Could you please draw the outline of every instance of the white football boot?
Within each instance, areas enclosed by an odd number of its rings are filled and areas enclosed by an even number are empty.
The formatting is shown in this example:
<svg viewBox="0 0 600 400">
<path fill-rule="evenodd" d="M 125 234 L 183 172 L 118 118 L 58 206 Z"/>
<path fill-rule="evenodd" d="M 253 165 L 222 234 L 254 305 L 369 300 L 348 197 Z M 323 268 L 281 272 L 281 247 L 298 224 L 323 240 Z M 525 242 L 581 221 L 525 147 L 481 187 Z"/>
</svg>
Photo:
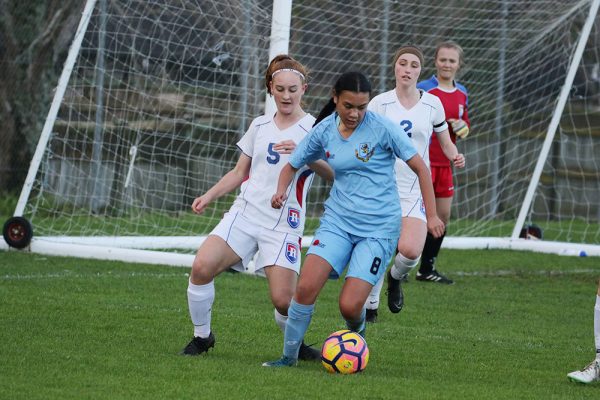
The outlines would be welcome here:
<svg viewBox="0 0 600 400">
<path fill-rule="evenodd" d="M 571 372 L 567 376 L 571 381 L 588 384 L 596 381 L 600 381 L 600 360 L 596 359 L 584 368 L 582 370 Z"/>
</svg>

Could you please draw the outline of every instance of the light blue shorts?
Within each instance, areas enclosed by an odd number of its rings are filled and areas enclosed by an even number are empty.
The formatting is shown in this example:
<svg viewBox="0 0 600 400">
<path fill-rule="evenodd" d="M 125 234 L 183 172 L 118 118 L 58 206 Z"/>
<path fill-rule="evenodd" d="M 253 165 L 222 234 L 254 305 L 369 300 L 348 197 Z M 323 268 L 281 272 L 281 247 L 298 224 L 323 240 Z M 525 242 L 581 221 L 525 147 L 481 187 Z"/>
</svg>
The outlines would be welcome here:
<svg viewBox="0 0 600 400">
<path fill-rule="evenodd" d="M 338 279 L 347 267 L 346 277 L 354 277 L 375 285 L 384 274 L 397 245 L 398 238 L 366 238 L 347 233 L 322 220 L 321 225 L 315 234 L 307 254 L 315 254 L 326 260 L 334 268 L 329 278 Z"/>
</svg>

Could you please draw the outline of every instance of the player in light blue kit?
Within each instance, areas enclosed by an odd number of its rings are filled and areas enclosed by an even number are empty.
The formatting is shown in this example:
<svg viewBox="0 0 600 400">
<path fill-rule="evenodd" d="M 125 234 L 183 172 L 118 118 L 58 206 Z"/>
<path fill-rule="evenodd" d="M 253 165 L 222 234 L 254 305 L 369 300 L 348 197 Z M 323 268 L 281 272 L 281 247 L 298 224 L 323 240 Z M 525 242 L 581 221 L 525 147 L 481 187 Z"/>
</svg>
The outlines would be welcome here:
<svg viewBox="0 0 600 400">
<path fill-rule="evenodd" d="M 333 97 L 317 119 L 318 123 L 300 143 L 280 173 L 276 194 L 272 198 L 272 206 L 277 209 L 284 204 L 290 190 L 289 186 L 296 170 L 316 160 L 325 159 L 335 172 L 335 179 L 325 206 L 325 210 L 301 271 L 298 284 L 289 309 L 284 338 L 282 359 L 262 364 L 268 367 L 292 366 L 297 362 L 299 348 L 310 323 L 317 297 L 329 277 L 338 278 L 348 268 L 339 299 L 339 308 L 348 328 L 364 335 L 365 329 L 365 302 L 373 286 L 383 275 L 396 247 L 400 231 L 401 216 L 400 203 L 395 181 L 394 165 L 397 157 L 405 161 L 417 175 L 421 186 L 428 217 L 439 222 L 432 227 L 433 235 L 442 235 L 444 224 L 437 218 L 434 193 L 428 168 L 416 151 L 410 140 L 399 128 L 386 118 L 367 110 L 371 92 L 371 84 L 363 74 L 358 72 L 347 72 L 340 76 L 333 89 Z"/>
</svg>

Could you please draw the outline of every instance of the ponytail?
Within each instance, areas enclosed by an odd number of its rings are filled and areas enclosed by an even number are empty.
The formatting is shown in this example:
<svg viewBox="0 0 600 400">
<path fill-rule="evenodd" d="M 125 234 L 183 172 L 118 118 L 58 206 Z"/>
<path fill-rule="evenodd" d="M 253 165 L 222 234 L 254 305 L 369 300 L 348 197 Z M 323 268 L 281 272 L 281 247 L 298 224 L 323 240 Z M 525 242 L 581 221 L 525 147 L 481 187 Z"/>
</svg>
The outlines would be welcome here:
<svg viewBox="0 0 600 400">
<path fill-rule="evenodd" d="M 334 101 L 333 96 L 329 101 L 322 109 L 316 119 L 313 125 L 314 126 L 330 115 L 335 111 L 336 105 Z"/>
</svg>

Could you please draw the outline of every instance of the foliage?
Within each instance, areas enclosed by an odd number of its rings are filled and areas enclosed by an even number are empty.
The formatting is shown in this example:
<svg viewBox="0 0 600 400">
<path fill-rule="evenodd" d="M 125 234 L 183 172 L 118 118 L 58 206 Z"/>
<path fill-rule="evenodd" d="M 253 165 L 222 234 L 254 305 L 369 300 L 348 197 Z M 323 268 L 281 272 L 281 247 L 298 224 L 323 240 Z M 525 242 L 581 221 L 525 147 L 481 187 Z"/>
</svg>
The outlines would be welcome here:
<svg viewBox="0 0 600 400">
<path fill-rule="evenodd" d="M 21 188 L 28 166 L 44 122 L 66 53 L 81 14 L 81 2 L 74 0 L 27 1 L 8 0 L 0 2 L 0 97 L 2 101 L 0 108 L 0 117 L 3 133 L 0 143 L 0 187 L 7 189 Z"/>
</svg>

